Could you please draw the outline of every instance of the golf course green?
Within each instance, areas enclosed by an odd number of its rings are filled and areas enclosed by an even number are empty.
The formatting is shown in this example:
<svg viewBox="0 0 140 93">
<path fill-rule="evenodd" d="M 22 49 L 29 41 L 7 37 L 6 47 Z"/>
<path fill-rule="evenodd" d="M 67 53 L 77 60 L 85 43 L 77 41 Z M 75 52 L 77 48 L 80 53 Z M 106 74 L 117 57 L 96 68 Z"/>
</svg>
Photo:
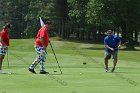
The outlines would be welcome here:
<svg viewBox="0 0 140 93">
<path fill-rule="evenodd" d="M 73 41 L 53 39 L 51 39 L 52 45 L 63 73 L 61 76 L 60 70 L 54 56 L 50 46 L 48 46 L 47 51 L 47 57 L 45 65 L 46 70 L 50 73 L 49 75 L 33 74 L 28 71 L 28 68 L 32 62 L 33 62 L 36 57 L 36 53 L 34 49 L 34 39 L 11 39 L 11 41 L 9 49 L 8 60 L 6 55 L 3 64 L 3 71 L 9 74 L 0 74 L 0 93 L 140 93 L 140 47 L 136 47 L 136 49 L 134 50 L 124 50 L 125 46 L 122 47 L 119 52 L 119 58 L 118 62 L 117 67 L 114 73 L 108 72 L 106 74 L 104 67 L 104 62 L 103 64 L 104 58 L 104 45 L 102 44 L 96 44 L 91 42 Z M 112 68 L 112 58 L 111 60 L 110 58 L 109 63 L 110 71 Z M 38 74 L 39 72 L 39 64 L 35 70 Z M 9 60 L 10 66 L 8 69 L 8 64 L 7 60 L 8 62 Z M 56 71 L 58 72 L 53 72 Z"/>
</svg>

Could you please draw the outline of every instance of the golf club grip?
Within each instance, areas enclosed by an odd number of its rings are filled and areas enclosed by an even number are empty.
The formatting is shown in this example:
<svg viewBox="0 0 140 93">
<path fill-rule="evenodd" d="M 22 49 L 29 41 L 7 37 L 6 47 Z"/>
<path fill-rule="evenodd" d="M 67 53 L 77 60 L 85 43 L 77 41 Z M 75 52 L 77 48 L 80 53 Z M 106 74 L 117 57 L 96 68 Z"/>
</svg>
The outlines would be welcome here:
<svg viewBox="0 0 140 93">
<path fill-rule="evenodd" d="M 62 71 L 58 61 L 53 48 L 51 42 L 52 41 L 49 42 L 54 55 L 59 68 L 62 75 Z"/>
</svg>

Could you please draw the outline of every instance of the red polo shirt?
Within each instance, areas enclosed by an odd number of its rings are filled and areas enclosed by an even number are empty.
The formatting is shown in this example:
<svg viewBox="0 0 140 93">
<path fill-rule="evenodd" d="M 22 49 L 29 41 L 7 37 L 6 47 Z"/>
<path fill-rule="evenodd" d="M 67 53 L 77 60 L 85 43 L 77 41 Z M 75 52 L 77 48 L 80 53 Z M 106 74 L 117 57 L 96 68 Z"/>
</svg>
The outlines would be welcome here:
<svg viewBox="0 0 140 93">
<path fill-rule="evenodd" d="M 9 46 L 9 38 L 10 40 L 8 32 L 6 29 L 4 29 L 0 32 L 0 36 L 5 44 L 7 45 L 5 46 Z"/>
<path fill-rule="evenodd" d="M 41 43 L 40 38 L 42 38 L 43 36 L 44 40 L 45 47 L 47 47 L 49 42 L 48 29 L 48 25 L 44 25 L 44 26 L 40 28 L 38 32 L 37 37 L 35 44 L 37 46 L 43 47 L 43 45 Z"/>
</svg>

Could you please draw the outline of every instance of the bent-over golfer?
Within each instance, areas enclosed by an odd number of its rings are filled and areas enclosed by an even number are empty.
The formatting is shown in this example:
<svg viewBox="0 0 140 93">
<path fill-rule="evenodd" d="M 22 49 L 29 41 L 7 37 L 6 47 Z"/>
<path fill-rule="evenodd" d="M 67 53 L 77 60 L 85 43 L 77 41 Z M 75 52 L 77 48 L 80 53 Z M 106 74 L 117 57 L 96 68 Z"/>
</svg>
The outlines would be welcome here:
<svg viewBox="0 0 140 93">
<path fill-rule="evenodd" d="M 39 29 L 35 43 L 35 49 L 37 53 L 37 57 L 31 65 L 28 70 L 33 73 L 36 74 L 35 70 L 34 69 L 38 64 L 39 62 L 40 64 L 40 74 L 49 74 L 49 73 L 45 71 L 44 62 L 45 64 L 46 54 L 46 49 L 48 45 L 49 41 L 48 30 L 48 25 L 52 22 L 48 21 Z"/>
<path fill-rule="evenodd" d="M 104 39 L 104 44 L 106 48 L 105 52 L 105 56 L 104 60 L 106 72 L 108 72 L 109 68 L 108 67 L 108 61 L 111 57 L 112 54 L 114 60 L 113 61 L 113 67 L 111 71 L 112 72 L 114 72 L 116 64 L 117 64 L 117 62 L 118 56 L 117 58 L 118 53 L 118 49 L 121 45 L 121 41 L 119 37 L 117 35 L 113 35 L 113 34 L 112 30 L 108 30 L 107 33 L 107 35 Z"/>
<path fill-rule="evenodd" d="M 10 40 L 8 39 L 10 39 L 9 36 L 8 32 L 10 31 L 11 25 L 10 23 L 7 23 L 3 28 L 1 32 L 0 33 L 0 73 L 4 73 L 2 71 L 2 66 L 3 60 L 5 56 L 8 51 L 8 48 Z"/>
</svg>

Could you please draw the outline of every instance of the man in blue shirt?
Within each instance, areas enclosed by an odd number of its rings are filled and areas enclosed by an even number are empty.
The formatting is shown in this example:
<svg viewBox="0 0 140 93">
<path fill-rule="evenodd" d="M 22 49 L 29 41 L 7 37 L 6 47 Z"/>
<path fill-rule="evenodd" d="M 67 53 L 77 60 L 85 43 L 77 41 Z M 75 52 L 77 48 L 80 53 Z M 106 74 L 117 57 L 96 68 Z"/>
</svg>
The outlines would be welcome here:
<svg viewBox="0 0 140 93">
<path fill-rule="evenodd" d="M 107 35 L 104 39 L 104 44 L 106 48 L 105 53 L 105 59 L 104 57 L 105 64 L 105 68 L 107 73 L 109 69 L 108 66 L 108 61 L 111 57 L 112 54 L 114 60 L 113 63 L 113 67 L 111 71 L 112 72 L 114 72 L 116 64 L 117 64 L 117 58 L 118 52 L 118 48 L 120 48 L 121 44 L 121 40 L 120 39 L 117 35 L 113 35 L 113 34 L 112 30 L 108 30 L 107 33 Z"/>
</svg>

